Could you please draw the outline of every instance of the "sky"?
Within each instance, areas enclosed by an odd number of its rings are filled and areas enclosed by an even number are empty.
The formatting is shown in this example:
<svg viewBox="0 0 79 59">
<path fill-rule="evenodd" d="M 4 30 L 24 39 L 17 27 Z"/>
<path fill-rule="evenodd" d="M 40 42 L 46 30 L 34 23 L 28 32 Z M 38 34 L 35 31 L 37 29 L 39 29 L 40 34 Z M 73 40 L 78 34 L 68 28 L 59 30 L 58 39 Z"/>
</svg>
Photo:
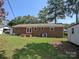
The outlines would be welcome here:
<svg viewBox="0 0 79 59">
<path fill-rule="evenodd" d="M 47 0 L 9 0 L 15 15 L 16 16 L 22 16 L 30 14 L 30 15 L 37 16 L 39 12 L 42 8 L 46 6 L 47 2 Z M 13 16 L 10 8 L 8 4 L 7 0 L 5 0 L 4 4 L 4 8 L 5 8 L 7 12 L 9 12 L 8 18 L 11 19 L 15 17 Z"/>
<path fill-rule="evenodd" d="M 33 16 L 36 16 L 37 17 L 39 12 L 43 7 L 47 6 L 47 0 L 9 0 L 15 15 L 15 17 L 20 16 L 24 16 L 29 14 Z M 7 0 L 4 0 L 4 6 L 3 6 L 5 9 L 7 13 L 8 11 L 9 15 L 8 14 L 7 19 L 11 20 L 11 19 L 15 18 L 14 17 L 8 4 Z M 75 17 L 72 18 L 66 17 L 66 19 L 61 19 L 63 20 L 59 19 L 58 22 L 61 23 L 69 23 L 69 24 L 73 22 L 75 22 Z"/>
</svg>

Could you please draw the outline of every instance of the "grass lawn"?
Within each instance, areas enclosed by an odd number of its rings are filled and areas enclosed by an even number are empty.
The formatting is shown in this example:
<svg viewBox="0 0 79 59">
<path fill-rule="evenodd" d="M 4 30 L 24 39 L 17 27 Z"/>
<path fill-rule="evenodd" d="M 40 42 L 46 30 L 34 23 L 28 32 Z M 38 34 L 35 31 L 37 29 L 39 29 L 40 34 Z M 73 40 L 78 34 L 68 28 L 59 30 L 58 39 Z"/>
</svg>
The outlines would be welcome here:
<svg viewBox="0 0 79 59">
<path fill-rule="evenodd" d="M 58 41 L 66 41 L 66 38 L 47 38 L 33 37 L 21 37 L 8 35 L 3 34 L 5 35 L 0 35 L 0 50 L 5 50 L 6 54 L 7 57 L 11 57 L 14 53 L 15 48 L 16 49 L 20 49 L 24 47 L 26 45 L 35 43 L 33 44 L 41 44 L 46 43 L 44 44 L 48 43 L 46 44 Z M 35 46 L 34 45 L 34 47 L 35 47 Z"/>
</svg>

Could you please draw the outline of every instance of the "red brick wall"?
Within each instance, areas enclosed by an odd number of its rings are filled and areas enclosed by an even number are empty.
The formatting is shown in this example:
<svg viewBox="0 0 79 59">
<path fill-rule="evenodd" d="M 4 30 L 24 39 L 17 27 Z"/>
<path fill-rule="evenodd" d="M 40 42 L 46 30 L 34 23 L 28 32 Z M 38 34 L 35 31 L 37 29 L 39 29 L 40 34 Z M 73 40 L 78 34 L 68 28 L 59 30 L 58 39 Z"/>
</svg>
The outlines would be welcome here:
<svg viewBox="0 0 79 59">
<path fill-rule="evenodd" d="M 25 30 L 26 32 L 26 28 L 22 27 L 17 27 L 19 28 L 13 28 L 13 32 L 16 34 L 26 34 Z"/>
<path fill-rule="evenodd" d="M 43 33 L 47 33 L 47 36 L 50 37 L 63 37 L 64 31 L 63 33 L 64 28 L 62 27 L 54 27 L 54 32 L 53 30 L 51 31 L 50 32 L 50 27 L 44 27 L 44 30 L 41 29 L 41 27 L 38 27 L 36 31 L 35 28 L 32 28 L 32 33 L 26 33 L 26 28 L 22 27 L 23 28 L 18 27 L 20 28 L 15 28 L 13 29 L 14 33 L 19 34 L 26 34 L 26 36 L 30 36 L 31 35 L 37 37 L 35 36 L 40 37 L 41 37 Z"/>
<path fill-rule="evenodd" d="M 47 36 L 50 37 L 63 37 L 63 29 L 65 28 L 61 27 L 54 27 L 54 31 L 50 31 L 50 28 L 49 27 L 45 27 L 44 30 L 41 30 L 41 28 L 38 28 L 36 32 L 33 27 L 33 30 L 32 35 L 35 36 L 42 36 L 43 33 L 47 33 Z"/>
</svg>

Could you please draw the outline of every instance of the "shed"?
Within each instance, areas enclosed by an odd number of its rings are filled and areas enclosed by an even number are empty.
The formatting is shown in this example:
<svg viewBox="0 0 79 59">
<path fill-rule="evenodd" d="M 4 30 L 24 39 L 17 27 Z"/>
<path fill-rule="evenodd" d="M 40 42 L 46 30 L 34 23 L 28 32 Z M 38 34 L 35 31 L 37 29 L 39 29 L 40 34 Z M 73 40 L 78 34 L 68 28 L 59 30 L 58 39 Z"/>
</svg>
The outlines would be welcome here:
<svg viewBox="0 0 79 59">
<path fill-rule="evenodd" d="M 68 41 L 73 43 L 77 45 L 79 45 L 79 24 L 75 24 L 77 25 L 74 25 L 68 28 Z"/>
</svg>

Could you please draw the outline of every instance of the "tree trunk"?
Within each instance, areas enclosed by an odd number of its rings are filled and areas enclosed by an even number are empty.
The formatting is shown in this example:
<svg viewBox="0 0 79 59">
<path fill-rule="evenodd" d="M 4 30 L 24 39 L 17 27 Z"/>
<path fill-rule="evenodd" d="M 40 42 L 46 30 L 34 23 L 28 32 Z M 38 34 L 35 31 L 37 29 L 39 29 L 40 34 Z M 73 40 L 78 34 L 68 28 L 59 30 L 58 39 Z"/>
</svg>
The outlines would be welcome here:
<svg viewBox="0 0 79 59">
<path fill-rule="evenodd" d="M 78 7 L 76 3 L 76 25 L 78 22 Z"/>
<path fill-rule="evenodd" d="M 56 9 L 55 11 L 55 25 L 57 22 L 57 18 L 56 20 L 57 15 L 56 14 Z"/>
<path fill-rule="evenodd" d="M 55 3 L 55 25 L 57 22 L 57 13 L 56 15 L 57 12 L 57 8 Z"/>
<path fill-rule="evenodd" d="M 55 25 L 57 22 L 57 20 L 55 16 Z"/>
</svg>

